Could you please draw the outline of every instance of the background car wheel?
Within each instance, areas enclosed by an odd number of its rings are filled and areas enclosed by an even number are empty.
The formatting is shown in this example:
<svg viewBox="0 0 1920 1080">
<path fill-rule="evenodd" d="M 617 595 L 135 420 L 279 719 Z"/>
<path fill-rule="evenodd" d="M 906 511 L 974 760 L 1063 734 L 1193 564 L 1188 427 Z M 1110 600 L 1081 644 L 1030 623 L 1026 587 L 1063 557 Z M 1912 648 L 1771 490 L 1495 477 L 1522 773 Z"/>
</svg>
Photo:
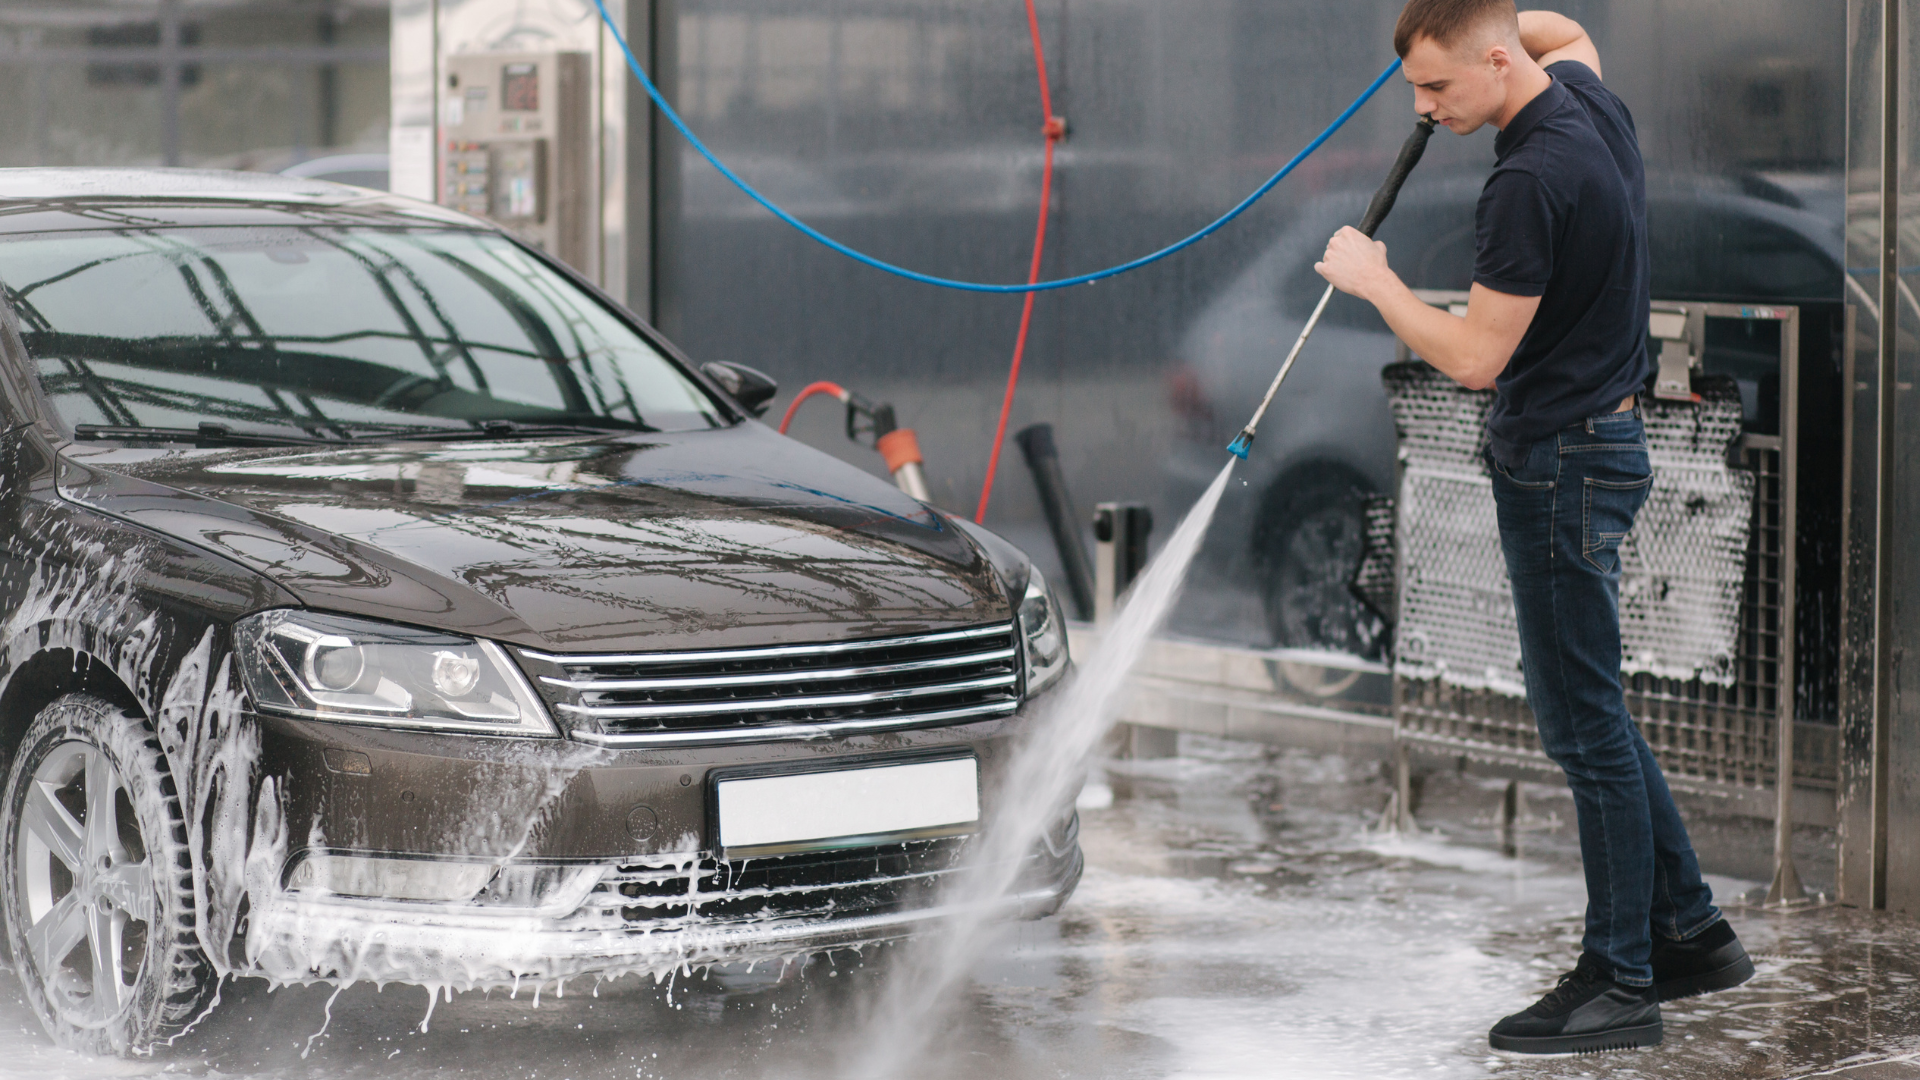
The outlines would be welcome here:
<svg viewBox="0 0 1920 1080">
<path fill-rule="evenodd" d="M 136 1053 L 184 1029 L 197 1015 L 212 985 L 212 974 L 195 937 L 187 835 L 178 799 L 157 742 L 143 720 L 97 697 L 70 694 L 47 706 L 31 724 L 14 758 L 0 807 L 6 934 L 27 998 L 54 1041 L 72 1050 L 102 1054 Z"/>
<path fill-rule="evenodd" d="M 1256 554 L 1265 569 L 1263 587 L 1267 620 L 1275 647 L 1327 650 L 1374 658 L 1382 651 L 1386 624 L 1355 597 L 1348 587 L 1362 555 L 1365 532 L 1363 504 L 1372 491 L 1358 476 L 1337 467 L 1327 467 L 1302 478 L 1300 469 L 1277 483 L 1256 539 Z"/>
</svg>

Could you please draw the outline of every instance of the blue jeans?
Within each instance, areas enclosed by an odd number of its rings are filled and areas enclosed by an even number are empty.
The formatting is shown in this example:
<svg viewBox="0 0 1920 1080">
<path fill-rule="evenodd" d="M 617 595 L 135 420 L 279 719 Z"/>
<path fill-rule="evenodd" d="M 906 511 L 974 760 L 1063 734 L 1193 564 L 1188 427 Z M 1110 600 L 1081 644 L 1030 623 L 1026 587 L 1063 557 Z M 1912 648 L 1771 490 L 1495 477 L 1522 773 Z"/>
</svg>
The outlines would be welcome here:
<svg viewBox="0 0 1920 1080">
<path fill-rule="evenodd" d="M 1523 465 L 1513 469 L 1488 456 L 1503 551 L 1511 579 L 1528 701 L 1547 756 L 1562 768 L 1574 797 L 1588 898 L 1583 948 L 1606 961 L 1616 982 L 1634 987 L 1651 984 L 1651 934 L 1678 941 L 1692 937 L 1720 918 L 1661 770 L 1624 704 L 1620 678 L 1622 657 L 1618 612 L 1619 548 L 1646 497 L 1653 477 L 1638 407 L 1581 421 L 1533 445 Z"/>
</svg>

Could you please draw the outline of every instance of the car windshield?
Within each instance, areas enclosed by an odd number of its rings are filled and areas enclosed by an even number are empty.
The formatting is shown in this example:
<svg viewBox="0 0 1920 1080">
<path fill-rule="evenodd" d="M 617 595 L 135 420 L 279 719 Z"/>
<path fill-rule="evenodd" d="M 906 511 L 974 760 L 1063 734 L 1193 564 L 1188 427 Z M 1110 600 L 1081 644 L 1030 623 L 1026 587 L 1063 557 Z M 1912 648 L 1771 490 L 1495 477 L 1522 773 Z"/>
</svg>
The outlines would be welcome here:
<svg viewBox="0 0 1920 1080">
<path fill-rule="evenodd" d="M 224 227 L 36 234 L 0 241 L 0 279 L 45 393 L 62 420 L 85 433 L 88 427 L 194 429 L 304 438 L 378 438 L 385 433 L 445 430 L 451 435 L 559 427 L 663 431 L 702 429 L 723 424 L 718 407 L 688 375 L 603 304 L 503 236 L 470 230 Z"/>
</svg>

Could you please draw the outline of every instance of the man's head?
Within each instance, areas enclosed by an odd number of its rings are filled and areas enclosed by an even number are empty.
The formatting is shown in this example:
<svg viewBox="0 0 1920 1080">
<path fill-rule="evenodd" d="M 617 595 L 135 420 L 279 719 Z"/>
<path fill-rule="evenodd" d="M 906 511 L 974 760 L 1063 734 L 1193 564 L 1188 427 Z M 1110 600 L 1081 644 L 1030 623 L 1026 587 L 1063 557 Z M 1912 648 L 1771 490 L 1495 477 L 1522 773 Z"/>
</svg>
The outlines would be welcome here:
<svg viewBox="0 0 1920 1080">
<path fill-rule="evenodd" d="M 1403 61 L 1404 76 L 1415 86 L 1415 112 L 1429 114 L 1456 134 L 1466 135 L 1505 115 L 1516 71 L 1524 72 L 1534 66 L 1520 43 L 1518 18 L 1513 0 L 1409 0 L 1396 25 L 1393 45 Z"/>
</svg>

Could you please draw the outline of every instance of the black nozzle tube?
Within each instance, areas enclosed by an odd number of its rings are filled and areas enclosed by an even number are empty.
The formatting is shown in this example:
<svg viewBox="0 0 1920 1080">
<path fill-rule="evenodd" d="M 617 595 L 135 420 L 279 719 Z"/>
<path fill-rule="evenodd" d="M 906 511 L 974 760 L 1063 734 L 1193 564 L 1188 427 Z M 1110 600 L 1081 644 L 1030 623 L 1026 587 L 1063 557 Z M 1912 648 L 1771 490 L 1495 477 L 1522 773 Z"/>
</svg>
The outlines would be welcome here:
<svg viewBox="0 0 1920 1080">
<path fill-rule="evenodd" d="M 1048 523 L 1065 571 L 1067 591 L 1080 620 L 1091 620 L 1094 612 L 1094 579 L 1078 529 L 1079 518 L 1072 510 L 1050 423 L 1030 425 L 1016 434 L 1016 439 L 1033 476 Z"/>
<path fill-rule="evenodd" d="M 1362 233 L 1371 238 L 1393 207 L 1402 186 L 1422 157 L 1436 123 L 1428 116 L 1418 121 L 1415 129 L 1403 145 L 1389 175 L 1375 194 L 1358 229 Z"/>
</svg>

